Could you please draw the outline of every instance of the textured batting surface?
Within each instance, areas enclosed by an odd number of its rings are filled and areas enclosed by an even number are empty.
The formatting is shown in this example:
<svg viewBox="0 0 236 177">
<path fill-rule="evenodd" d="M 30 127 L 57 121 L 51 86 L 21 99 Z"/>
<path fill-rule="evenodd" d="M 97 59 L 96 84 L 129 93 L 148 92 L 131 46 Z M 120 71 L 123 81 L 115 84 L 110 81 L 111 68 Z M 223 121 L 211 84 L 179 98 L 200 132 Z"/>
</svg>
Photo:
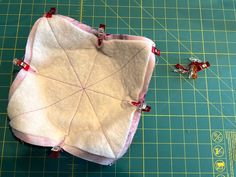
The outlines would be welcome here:
<svg viewBox="0 0 236 177">
<path fill-rule="evenodd" d="M 152 0 L 117 0 L 57 0 L 40 1 L 0 0 L 0 154 L 0 169 L 2 177 L 21 177 L 26 176 L 39 177 L 91 176 L 154 177 L 224 177 L 235 176 L 233 157 L 235 139 L 236 117 L 235 96 L 236 78 L 236 55 L 235 51 L 236 37 L 236 16 L 235 12 L 236 2 L 232 0 L 211 0 L 207 1 L 201 0 L 194 1 L 190 0 L 162 0 L 158 1 Z M 8 91 L 16 70 L 11 63 L 13 57 L 23 57 L 27 37 L 31 27 L 40 16 L 54 5 L 62 15 L 68 15 L 96 28 L 101 23 L 107 24 L 107 33 L 124 33 L 145 36 L 154 40 L 162 51 L 162 57 L 158 59 L 159 63 L 156 67 L 147 97 L 147 101 L 152 107 L 152 112 L 143 115 L 133 143 L 126 156 L 110 167 L 99 166 L 71 156 L 69 154 L 63 153 L 60 159 L 48 159 L 49 149 L 22 144 L 14 138 L 10 130 L 6 113 Z M 212 66 L 199 74 L 199 78 L 195 81 L 186 79 L 182 76 L 172 72 L 174 64 L 178 63 L 187 64 L 190 56 L 208 59 Z"/>
</svg>

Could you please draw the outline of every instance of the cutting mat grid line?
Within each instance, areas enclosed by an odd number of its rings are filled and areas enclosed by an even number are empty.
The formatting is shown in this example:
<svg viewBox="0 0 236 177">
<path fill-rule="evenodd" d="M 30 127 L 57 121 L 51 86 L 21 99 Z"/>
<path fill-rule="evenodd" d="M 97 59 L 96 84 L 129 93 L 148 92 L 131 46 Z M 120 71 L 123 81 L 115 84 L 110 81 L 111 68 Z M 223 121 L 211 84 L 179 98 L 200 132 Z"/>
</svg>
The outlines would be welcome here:
<svg viewBox="0 0 236 177">
<path fill-rule="evenodd" d="M 186 130 L 182 129 L 183 133 L 183 152 L 182 154 L 185 159 L 184 162 L 184 171 L 187 172 L 188 170 L 187 166 L 186 153 L 186 137 L 184 131 Z M 176 19 L 177 31 L 177 36 L 178 40 L 180 38 L 179 23 L 179 15 L 176 9 L 176 13 L 177 21 Z M 183 108 L 183 96 L 182 91 L 180 95 L 181 107 L 181 111 L 182 113 L 184 109 Z M 181 56 L 179 52 L 178 56 L 178 60 L 180 64 L 181 62 Z M 184 126 L 185 128 L 185 123 L 183 117 L 181 117 L 182 121 L 183 128 Z M 179 78 L 181 84 L 180 85 L 180 90 L 182 90 L 182 86 L 183 87 L 181 82 L 181 78 Z M 175 2 L 178 9 L 178 7 L 177 0 L 176 1 L 177 2 Z M 178 42 L 178 48 L 180 48 L 180 44 Z M 185 177 L 187 177 L 187 173 L 185 173 Z M 199 162 L 199 159 L 197 158 L 198 159 L 197 162 Z"/>
<path fill-rule="evenodd" d="M 234 131 L 236 124 L 235 90 L 236 84 L 236 64 L 235 60 L 236 26 L 234 22 L 236 19 L 235 4 L 233 0 L 210 1 L 172 0 L 151 1 L 137 0 L 119 1 L 109 0 L 52 0 L 42 1 L 20 0 L 2 0 L 0 8 L 0 134 L 0 173 L 2 177 L 41 176 L 47 177 L 76 176 L 96 176 L 159 177 L 195 177 L 199 176 L 206 177 L 224 177 L 230 177 L 235 175 L 229 160 L 231 151 L 225 138 L 225 132 Z M 162 56 L 159 58 L 150 85 L 150 89 L 147 96 L 147 101 L 152 107 L 151 113 L 143 114 L 133 142 L 126 155 L 111 167 L 106 167 L 98 165 L 73 157 L 67 153 L 63 153 L 60 159 L 48 159 L 49 149 L 23 144 L 16 139 L 11 132 L 6 112 L 9 87 L 16 73 L 16 68 L 12 66 L 12 58 L 24 56 L 26 40 L 32 26 L 37 19 L 52 6 L 55 6 L 60 14 L 70 16 L 96 28 L 102 23 L 106 24 L 106 29 L 108 33 L 143 35 L 154 40 L 162 52 Z M 200 73 L 197 81 L 187 80 L 182 76 L 172 72 L 174 63 L 188 64 L 187 58 L 194 55 L 202 59 L 207 58 L 212 66 L 207 70 Z"/>
</svg>

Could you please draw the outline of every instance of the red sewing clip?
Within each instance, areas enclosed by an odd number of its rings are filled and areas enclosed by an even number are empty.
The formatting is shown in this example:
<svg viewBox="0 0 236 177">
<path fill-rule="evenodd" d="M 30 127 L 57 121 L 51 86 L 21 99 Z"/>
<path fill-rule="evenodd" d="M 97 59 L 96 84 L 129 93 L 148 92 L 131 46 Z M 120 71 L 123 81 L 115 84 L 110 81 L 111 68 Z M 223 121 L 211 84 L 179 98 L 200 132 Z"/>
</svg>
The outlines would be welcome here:
<svg viewBox="0 0 236 177">
<path fill-rule="evenodd" d="M 189 72 L 189 70 L 185 68 L 183 67 L 185 66 L 183 66 L 178 63 L 178 64 L 175 65 L 176 68 L 178 68 L 174 70 L 174 72 L 178 72 L 184 74 Z"/>
<path fill-rule="evenodd" d="M 208 61 L 206 62 L 192 62 L 188 65 L 191 67 L 192 66 L 196 66 L 196 72 L 198 72 L 207 68 L 210 67 L 210 63 Z"/>
<path fill-rule="evenodd" d="M 140 101 L 138 102 L 131 102 L 132 105 L 137 107 L 140 106 L 141 102 Z"/>
<path fill-rule="evenodd" d="M 159 50 L 154 46 L 152 46 L 152 52 L 156 55 L 160 56 L 160 50 Z"/>
<path fill-rule="evenodd" d="M 13 58 L 13 64 L 14 64 L 20 67 L 21 68 L 22 68 L 27 71 L 30 69 L 30 65 L 23 61 L 23 60 L 15 58 L 14 60 Z"/>
<path fill-rule="evenodd" d="M 179 64 L 177 64 L 175 65 L 176 69 L 173 71 L 176 72 L 183 74 L 187 74 L 185 73 L 189 74 L 189 78 L 197 79 L 198 78 L 198 74 L 197 74 L 198 72 L 203 70 L 209 67 L 210 67 L 210 63 L 208 61 L 204 62 L 203 62 L 200 60 L 196 58 L 192 57 L 189 58 L 189 59 L 191 62 L 186 68 L 183 66 Z"/>
<path fill-rule="evenodd" d="M 60 156 L 60 152 L 62 152 L 62 148 L 60 146 L 56 146 L 52 148 L 51 151 L 52 151 L 49 156 L 51 158 L 59 158 Z"/>
<path fill-rule="evenodd" d="M 209 67 L 210 67 L 210 63 L 208 61 L 206 62 L 202 62 L 194 61 L 190 63 L 189 66 L 190 70 L 189 68 L 190 71 L 189 76 L 189 78 L 193 77 L 191 78 L 196 79 L 198 77 L 197 72 L 201 71 Z"/>
<path fill-rule="evenodd" d="M 139 108 L 141 111 L 146 112 L 150 112 L 151 110 L 151 106 L 149 106 L 145 103 L 143 103 Z"/>
<path fill-rule="evenodd" d="M 56 8 L 52 7 L 54 8 L 50 8 L 50 9 L 46 14 L 46 18 L 51 18 L 53 14 L 57 13 L 56 12 Z"/>
<path fill-rule="evenodd" d="M 105 37 L 105 25 L 104 24 L 100 24 L 98 30 L 98 37 L 97 35 L 98 39 L 98 46 L 101 46 L 103 41 Z"/>
<path fill-rule="evenodd" d="M 151 106 L 148 106 L 145 102 L 141 103 L 140 101 L 138 102 L 131 102 L 132 105 L 138 107 L 138 110 L 145 112 L 150 112 L 151 108 Z"/>
</svg>

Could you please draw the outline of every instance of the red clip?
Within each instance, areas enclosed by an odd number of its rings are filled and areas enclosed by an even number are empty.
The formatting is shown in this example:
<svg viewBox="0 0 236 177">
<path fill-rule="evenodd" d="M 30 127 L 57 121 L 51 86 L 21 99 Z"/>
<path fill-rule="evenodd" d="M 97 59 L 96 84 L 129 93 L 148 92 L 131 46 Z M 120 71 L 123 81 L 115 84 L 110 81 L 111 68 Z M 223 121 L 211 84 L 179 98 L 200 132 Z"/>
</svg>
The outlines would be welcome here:
<svg viewBox="0 0 236 177">
<path fill-rule="evenodd" d="M 100 23 L 99 28 L 103 28 L 105 31 L 105 24 L 101 24 Z"/>
<path fill-rule="evenodd" d="M 22 68 L 27 71 L 28 71 L 30 67 L 31 66 L 22 60 L 20 59 L 15 59 L 17 58 L 13 59 L 13 64 L 14 64 L 20 67 L 21 68 Z"/>
<path fill-rule="evenodd" d="M 186 68 L 179 64 L 176 64 L 175 66 L 177 69 L 173 71 L 176 72 L 184 74 L 188 73 L 189 74 L 189 78 L 197 79 L 198 77 L 197 73 L 200 71 L 201 71 L 209 67 L 210 67 L 210 63 L 208 62 L 209 61 L 203 62 L 200 60 L 196 58 L 191 57 L 188 59 L 192 62 L 187 66 L 189 67 Z"/>
<path fill-rule="evenodd" d="M 101 46 L 103 41 L 105 37 L 105 24 L 101 24 L 99 25 L 98 34 L 98 46 Z"/>
<path fill-rule="evenodd" d="M 183 68 L 185 67 L 179 64 L 177 64 L 174 66 L 178 69 L 173 71 L 178 72 L 184 74 L 190 71 L 188 70 L 190 69 Z"/>
<path fill-rule="evenodd" d="M 138 110 L 140 110 L 144 112 L 150 112 L 151 108 L 151 106 L 148 106 L 145 102 L 141 103 L 139 100 L 139 102 L 131 102 L 132 105 L 138 107 Z"/>
<path fill-rule="evenodd" d="M 154 46 L 152 46 L 152 52 L 156 55 L 160 56 L 160 50 L 159 50 Z"/>
<path fill-rule="evenodd" d="M 132 105 L 138 107 L 142 104 L 141 103 L 140 101 L 138 102 L 131 102 Z"/>
<path fill-rule="evenodd" d="M 56 12 L 56 7 L 55 9 L 54 7 L 49 9 L 51 10 L 46 13 L 46 18 L 51 18 L 53 14 L 57 13 Z"/>
<path fill-rule="evenodd" d="M 61 147 L 57 146 L 54 147 L 50 150 L 52 151 L 49 156 L 51 158 L 59 158 L 60 156 L 60 152 L 62 152 L 62 151 Z"/>
<path fill-rule="evenodd" d="M 192 66 L 196 66 L 196 72 L 198 72 L 207 68 L 210 67 L 210 63 L 208 61 L 206 62 L 192 62 L 188 65 L 191 67 Z"/>
<path fill-rule="evenodd" d="M 52 151 L 49 156 L 51 158 L 56 159 L 60 157 L 60 151 Z"/>
<path fill-rule="evenodd" d="M 151 106 L 145 105 L 145 108 L 142 109 L 143 112 L 150 112 L 151 110 Z"/>
<path fill-rule="evenodd" d="M 201 71 L 209 67 L 210 67 L 210 63 L 208 61 L 206 62 L 201 62 L 195 61 L 197 62 L 192 62 L 189 64 L 190 72 L 189 78 L 193 77 L 191 78 L 196 79 L 198 77 L 197 72 Z"/>
</svg>

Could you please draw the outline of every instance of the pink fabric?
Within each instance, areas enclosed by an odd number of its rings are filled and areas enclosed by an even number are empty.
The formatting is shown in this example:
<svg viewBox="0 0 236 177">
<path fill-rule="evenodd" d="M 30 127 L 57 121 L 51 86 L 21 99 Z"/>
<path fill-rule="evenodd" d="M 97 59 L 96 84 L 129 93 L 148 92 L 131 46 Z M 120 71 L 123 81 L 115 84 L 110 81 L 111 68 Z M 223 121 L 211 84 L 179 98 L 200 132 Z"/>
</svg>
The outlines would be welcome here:
<svg viewBox="0 0 236 177">
<path fill-rule="evenodd" d="M 57 142 L 51 139 L 44 137 L 39 137 L 32 135 L 25 134 L 18 131 L 14 129 L 12 129 L 12 130 L 16 137 L 24 141 L 25 142 L 29 142 L 34 145 L 42 146 L 51 147 L 56 146 L 61 143 L 59 142 Z"/>
</svg>

